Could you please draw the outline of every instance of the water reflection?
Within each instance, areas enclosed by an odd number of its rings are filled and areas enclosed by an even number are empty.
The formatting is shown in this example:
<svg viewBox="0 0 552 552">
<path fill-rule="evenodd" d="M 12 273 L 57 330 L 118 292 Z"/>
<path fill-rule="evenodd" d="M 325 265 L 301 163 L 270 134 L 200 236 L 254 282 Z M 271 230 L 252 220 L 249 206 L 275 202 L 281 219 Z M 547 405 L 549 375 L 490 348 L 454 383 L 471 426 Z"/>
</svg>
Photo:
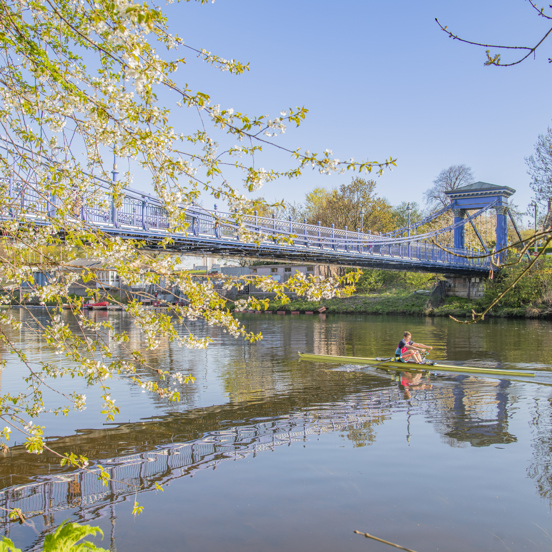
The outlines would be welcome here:
<svg viewBox="0 0 552 552">
<path fill-rule="evenodd" d="M 150 494 L 156 484 L 178 483 L 199 473 L 207 475 L 228 462 L 251 463 L 250 470 L 262 470 L 263 463 L 252 460 L 273 453 L 282 460 L 284 447 L 300 449 L 303 458 L 313 461 L 307 444 L 322 441 L 357 452 L 378 450 L 377 455 L 392 464 L 406 449 L 388 445 L 400 436 L 401 447 L 408 443 L 427 451 L 423 463 L 433 463 L 433 456 L 458 448 L 488 451 L 511 449 L 510 445 L 525 446 L 532 454 L 530 465 L 522 465 L 540 496 L 552 504 L 552 405 L 549 387 L 484 377 L 404 373 L 398 374 L 360 367 L 298 362 L 297 350 L 328 354 L 374 356 L 393 349 L 396 338 L 407 328 L 421 341 L 438 347 L 435 357 L 514 366 L 537 340 L 546 350 L 535 352 L 537 364 L 551 353 L 548 324 L 527 328 L 503 322 L 471 328 L 428 319 L 348 317 L 305 318 L 245 316 L 249 331 L 262 331 L 265 337 L 260 346 L 244 345 L 213 329 L 197 326 L 198 333 L 210 332 L 217 346 L 206 352 L 181 350 L 167 343 L 147 356 L 150 364 L 166 369 L 192 372 L 197 382 L 182 388 L 182 403 L 173 407 L 159 399 L 130 394 L 123 411 L 123 419 L 132 418 L 128 423 L 103 424 L 91 415 L 71 430 L 52 434 L 48 445 L 61 452 L 71 451 L 96 460 L 109 470 L 113 480 L 107 488 L 98 483 L 95 473 L 63 469 L 52 455 L 29 456 L 20 445 L 12 447 L 8 456 L 0 459 L 1 507 L 19 507 L 35 523 L 37 532 L 27 549 L 35 549 L 54 523 L 71 515 L 80 522 L 111 518 L 114 531 L 117 505 L 132 498 L 135 489 Z M 25 343 L 31 360 L 49 360 L 51 352 L 27 327 L 18 337 Z M 126 330 L 137 347 L 142 340 L 127 316 L 108 314 L 117 331 Z M 458 493 L 476 493 L 481 480 L 457 470 L 454 475 L 464 482 Z M 480 479 L 492 478 L 494 466 L 492 462 L 478 465 Z M 524 425 L 516 422 L 519 418 L 531 420 L 531 442 L 524 445 Z M 385 481 L 388 495 L 402 493 L 401 481 Z M 530 331 L 537 334 L 529 345 L 519 339 Z M 7 533 L 15 529 L 4 513 L 3 526 Z M 9 366 L 6 373 L 10 386 L 16 383 Z M 123 380 L 117 383 L 120 392 L 129 387 Z M 446 497 L 453 504 L 461 495 Z M 315 480 L 323 488 L 326 478 Z M 108 315 L 97 310 L 92 316 Z"/>
<path fill-rule="evenodd" d="M 316 438 L 327 433 L 338 433 L 355 447 L 364 447 L 375 443 L 378 429 L 395 415 L 407 412 L 407 423 L 403 431 L 408 439 L 412 438 L 410 421 L 413 416 L 427 417 L 450 447 L 468 444 L 479 447 L 516 442 L 516 438 L 507 431 L 509 382 L 481 380 L 469 377 L 438 377 L 404 372 L 396 378 L 367 374 L 361 370 L 346 373 L 339 370 L 325 371 L 319 386 L 299 408 L 292 397 L 199 409 L 132 424 L 122 424 L 102 430 L 83 430 L 76 436 L 57 439 L 48 444 L 56 450 L 70 450 L 98 459 L 113 478 L 108 487 L 101 486 L 96 472 L 74 472 L 60 468 L 55 459 L 44 455 L 35 460 L 46 465 L 50 474 L 38 476 L 37 464 L 29 471 L 29 459 L 22 447 L 12 447 L 11 457 L 0 461 L 0 472 L 4 489 L 0 494 L 1 507 L 18 507 L 30 518 L 43 517 L 42 535 L 47 533 L 52 512 L 75 509 L 80 522 L 89 522 L 112 514 L 111 506 L 125 500 L 134 493 L 155 490 L 157 483 L 164 485 L 176 479 L 193 475 L 199 471 L 217 469 L 221 462 L 238 461 Z M 550 493 L 550 479 L 538 477 L 544 494 Z M 12 523 L 4 514 L 3 525 L 8 534 Z M 342 400 L 327 402 L 337 395 L 342 395 Z M 125 454 L 128 449 L 142 452 Z M 362 386 L 362 393 L 353 391 Z"/>
<path fill-rule="evenodd" d="M 53 514 L 64 510 L 79 509 L 75 514 L 80 522 L 88 522 L 113 514 L 112 506 L 124 501 L 136 491 L 147 492 L 156 489 L 156 483 L 164 485 L 184 476 L 193 477 L 197 471 L 214 470 L 223 462 L 243 460 L 278 448 L 304 442 L 327 433 L 343 432 L 358 447 L 374 442 L 376 425 L 380 425 L 395 407 L 396 394 L 393 389 L 380 389 L 354 396 L 345 401 L 316 408 L 274 416 L 275 405 L 258 405 L 252 408 L 247 405 L 230 413 L 226 408 L 214 408 L 166 417 L 158 421 L 148 421 L 138 424 L 125 424 L 103 431 L 86 431 L 77 437 L 58 440 L 49 444 L 58 451 L 70 446 L 72 450 L 78 449 L 81 441 L 86 445 L 79 451 L 98 456 L 119 453 L 115 456 L 100 459 L 101 464 L 110 474 L 112 480 L 107 487 L 102 485 L 95 470 L 70 472 L 54 464 L 49 467 L 60 474 L 36 477 L 32 483 L 12 485 L 4 488 L 0 493 L 0 505 L 4 508 L 20 508 L 28 519 L 43 518 L 43 527 L 36 544 L 48 532 Z M 118 446 L 125 442 L 145 446 L 149 437 L 157 441 L 182 428 L 199 436 L 188 441 L 159 445 L 147 451 L 130 455 L 122 455 Z M 28 475 L 27 456 L 22 447 L 13 447 L 11 459 L 2 461 L 3 481 L 24 480 Z M 230 415 L 248 418 L 239 425 L 232 425 L 222 420 Z M 7 535 L 13 523 L 4 511 L 2 522 Z"/>
<path fill-rule="evenodd" d="M 507 391 L 512 382 L 505 380 L 489 381 L 483 386 L 478 378 L 467 376 L 457 376 L 457 383 L 443 392 L 437 411 L 433 412 L 432 420 L 447 443 L 454 447 L 467 443 L 475 447 L 483 447 L 498 444 L 506 444 L 516 442 L 517 438 L 508 431 L 508 406 L 509 396 Z"/>
<path fill-rule="evenodd" d="M 532 436 L 531 443 L 533 458 L 527 469 L 527 475 L 533 480 L 540 495 L 552 508 L 552 395 L 548 392 L 535 397 L 530 408 L 532 416 L 530 424 Z"/>
</svg>

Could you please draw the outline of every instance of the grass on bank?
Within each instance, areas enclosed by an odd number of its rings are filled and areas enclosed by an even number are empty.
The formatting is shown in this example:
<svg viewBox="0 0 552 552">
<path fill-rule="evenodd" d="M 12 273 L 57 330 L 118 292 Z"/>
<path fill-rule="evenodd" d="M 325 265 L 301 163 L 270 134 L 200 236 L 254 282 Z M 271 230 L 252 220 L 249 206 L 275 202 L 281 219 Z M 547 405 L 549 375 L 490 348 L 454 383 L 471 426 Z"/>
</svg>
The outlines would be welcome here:
<svg viewBox="0 0 552 552">
<path fill-rule="evenodd" d="M 480 312 L 484 310 L 506 289 L 511 285 L 526 267 L 526 262 L 512 267 L 506 268 L 496 275 L 495 279 L 486 281 L 484 297 L 476 300 L 454 297 L 447 297 L 443 304 L 437 306 L 428 302 L 429 296 L 426 292 L 430 291 L 441 277 L 433 274 L 422 274 L 376 270 L 365 270 L 357 286 L 357 292 L 351 297 L 339 299 L 335 298 L 324 302 L 309 302 L 298 298 L 286 304 L 275 301 L 270 302 L 268 310 L 277 311 L 316 311 L 324 305 L 328 314 L 396 314 L 428 316 L 453 316 L 459 318 L 471 318 L 473 311 Z M 486 316 L 490 317 L 515 318 L 552 318 L 552 259 L 544 258 L 536 263 L 532 270 L 514 286 Z"/>
</svg>

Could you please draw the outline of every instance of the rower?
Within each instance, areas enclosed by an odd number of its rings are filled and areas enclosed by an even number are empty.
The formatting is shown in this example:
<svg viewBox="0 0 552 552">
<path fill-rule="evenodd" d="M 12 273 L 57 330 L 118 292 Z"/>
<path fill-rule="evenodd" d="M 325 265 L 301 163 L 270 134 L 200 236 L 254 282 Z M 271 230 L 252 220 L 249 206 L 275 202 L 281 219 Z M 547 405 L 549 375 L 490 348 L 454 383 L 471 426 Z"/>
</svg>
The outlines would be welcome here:
<svg viewBox="0 0 552 552">
<path fill-rule="evenodd" d="M 398 345 L 395 354 L 395 361 L 400 362 L 415 362 L 419 364 L 424 363 L 420 352 L 432 350 L 432 347 L 419 343 L 414 343 L 410 332 L 404 331 L 403 338 Z"/>
</svg>

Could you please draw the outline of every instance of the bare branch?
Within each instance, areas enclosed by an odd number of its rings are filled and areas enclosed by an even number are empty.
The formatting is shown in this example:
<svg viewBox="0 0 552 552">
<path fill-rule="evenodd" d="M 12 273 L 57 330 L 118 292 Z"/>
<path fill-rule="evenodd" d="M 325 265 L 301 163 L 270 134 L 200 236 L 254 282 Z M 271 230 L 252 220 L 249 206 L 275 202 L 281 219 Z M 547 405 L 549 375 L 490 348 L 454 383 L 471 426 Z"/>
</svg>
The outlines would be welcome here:
<svg viewBox="0 0 552 552">
<path fill-rule="evenodd" d="M 516 61 L 508 63 L 501 63 L 499 53 L 492 57 L 488 49 L 487 52 L 487 60 L 484 65 L 494 65 L 500 67 L 509 67 L 519 64 L 529 57 L 531 54 L 535 54 L 540 45 L 545 41 L 552 32 L 552 27 L 547 32 L 536 45 L 532 47 L 524 46 L 519 46 L 497 45 L 482 43 L 464 39 L 448 30 L 447 26 L 442 25 L 437 18 L 435 20 L 443 32 L 444 32 L 451 38 L 467 44 L 473 45 L 486 48 L 490 48 L 506 50 L 521 50 L 526 52 L 525 55 Z M 543 15 L 543 17 L 551 18 Z"/>
</svg>

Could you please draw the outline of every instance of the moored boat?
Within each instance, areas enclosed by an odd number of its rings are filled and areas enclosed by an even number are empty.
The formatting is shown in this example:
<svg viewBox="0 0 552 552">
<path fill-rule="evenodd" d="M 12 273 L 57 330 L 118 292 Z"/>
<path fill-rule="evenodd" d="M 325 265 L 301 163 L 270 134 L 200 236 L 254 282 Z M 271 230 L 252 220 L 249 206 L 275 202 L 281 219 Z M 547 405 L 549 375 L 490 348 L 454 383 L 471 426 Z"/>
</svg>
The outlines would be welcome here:
<svg viewBox="0 0 552 552">
<path fill-rule="evenodd" d="M 104 302 L 90 303 L 85 303 L 84 308 L 92 309 L 97 310 L 106 310 L 109 305 L 109 302 L 105 301 Z"/>
</svg>

